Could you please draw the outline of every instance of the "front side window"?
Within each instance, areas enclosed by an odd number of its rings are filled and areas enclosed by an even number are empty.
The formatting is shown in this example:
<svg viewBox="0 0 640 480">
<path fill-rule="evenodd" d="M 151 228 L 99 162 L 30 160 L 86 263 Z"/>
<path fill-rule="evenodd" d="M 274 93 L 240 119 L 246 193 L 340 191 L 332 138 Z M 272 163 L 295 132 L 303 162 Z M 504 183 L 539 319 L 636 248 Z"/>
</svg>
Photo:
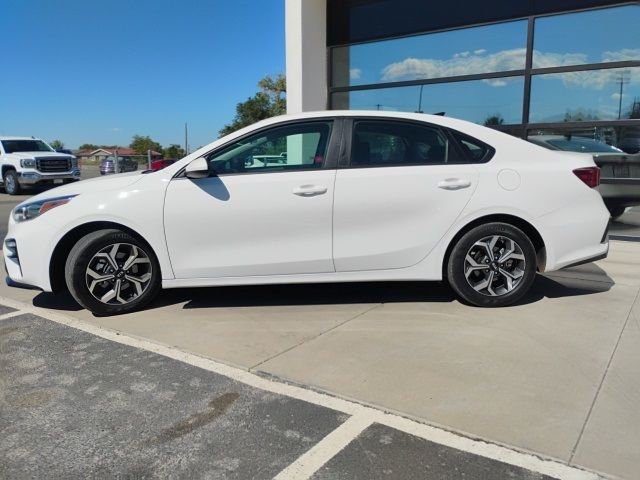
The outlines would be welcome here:
<svg viewBox="0 0 640 480">
<path fill-rule="evenodd" d="M 321 169 L 325 164 L 328 145 L 333 122 L 327 121 L 277 127 L 240 140 L 208 156 L 210 172 L 216 175 Z"/>
<path fill-rule="evenodd" d="M 447 138 L 438 128 L 403 123 L 379 121 L 359 121 L 355 123 L 353 138 L 351 166 L 356 167 L 366 167 L 441 164 L 447 163 L 449 158 L 449 143 Z"/>
<path fill-rule="evenodd" d="M 47 144 L 40 140 L 3 140 L 2 143 L 5 153 L 26 152 L 54 152 Z"/>
</svg>

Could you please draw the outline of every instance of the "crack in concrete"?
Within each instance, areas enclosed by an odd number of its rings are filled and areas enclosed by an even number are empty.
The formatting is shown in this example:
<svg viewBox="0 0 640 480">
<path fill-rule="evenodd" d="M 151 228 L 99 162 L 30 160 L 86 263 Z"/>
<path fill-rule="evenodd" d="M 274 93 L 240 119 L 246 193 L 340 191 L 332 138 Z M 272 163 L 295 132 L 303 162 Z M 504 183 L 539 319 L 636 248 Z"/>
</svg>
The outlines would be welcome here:
<svg viewBox="0 0 640 480">
<path fill-rule="evenodd" d="M 284 354 L 285 354 L 302 345 L 310 342 L 364 315 L 379 307 L 383 306 L 385 304 L 381 303 L 375 305 L 372 307 L 344 321 L 337 324 L 326 330 L 325 330 L 314 336 L 303 340 L 295 345 L 288 348 L 264 360 L 263 360 L 249 368 L 248 371 L 254 373 L 254 369 L 256 369 L 262 365 Z"/>
<path fill-rule="evenodd" d="M 625 321 L 621 329 L 615 345 L 600 382 L 581 429 L 577 440 L 571 452 L 568 462 L 569 465 L 573 465 L 573 461 L 579 446 L 583 438 L 587 426 L 591 418 L 594 408 L 599 396 L 620 343 L 623 335 L 626 329 L 636 304 L 640 298 L 640 289 L 639 289 L 632 303 Z"/>
</svg>

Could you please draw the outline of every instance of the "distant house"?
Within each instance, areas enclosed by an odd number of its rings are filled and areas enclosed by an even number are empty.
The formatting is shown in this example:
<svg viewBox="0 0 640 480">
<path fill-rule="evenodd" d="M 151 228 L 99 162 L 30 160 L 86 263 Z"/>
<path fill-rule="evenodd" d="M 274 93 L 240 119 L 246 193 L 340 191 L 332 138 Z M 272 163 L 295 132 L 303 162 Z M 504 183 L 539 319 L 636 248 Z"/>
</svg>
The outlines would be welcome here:
<svg viewBox="0 0 640 480">
<path fill-rule="evenodd" d="M 93 163 L 98 164 L 105 158 L 109 156 L 114 156 L 116 151 L 117 151 L 118 156 L 127 159 L 136 159 L 134 158 L 146 159 L 146 155 L 140 155 L 130 148 L 122 147 L 108 148 L 110 149 L 101 148 L 94 150 L 79 150 L 74 153 L 80 163 Z M 160 159 L 164 156 L 160 153 L 155 151 L 151 152 L 152 161 Z"/>
</svg>

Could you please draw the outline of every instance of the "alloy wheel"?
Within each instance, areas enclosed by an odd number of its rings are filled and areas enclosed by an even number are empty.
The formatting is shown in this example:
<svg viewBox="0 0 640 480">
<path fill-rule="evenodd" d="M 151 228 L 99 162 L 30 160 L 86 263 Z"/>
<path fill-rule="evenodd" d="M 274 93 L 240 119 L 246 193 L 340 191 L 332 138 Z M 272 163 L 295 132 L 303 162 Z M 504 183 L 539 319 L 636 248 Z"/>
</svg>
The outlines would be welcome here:
<svg viewBox="0 0 640 480">
<path fill-rule="evenodd" d="M 130 303 L 140 297 L 150 287 L 152 276 L 152 264 L 146 252 L 138 246 L 127 243 L 116 243 L 103 248 L 90 259 L 86 271 L 86 285 L 92 296 L 103 303 L 111 305 L 121 305 Z"/>
<path fill-rule="evenodd" d="M 8 174 L 5 178 L 5 180 L 6 190 L 9 192 L 13 192 L 15 189 L 15 180 L 13 176 Z"/>
<path fill-rule="evenodd" d="M 518 287 L 524 277 L 526 267 L 525 256 L 519 244 L 509 237 L 501 235 L 493 235 L 482 239 L 473 244 L 467 253 L 464 264 L 464 272 L 467 282 L 474 290 L 483 295 L 496 297 L 506 295 Z"/>
</svg>

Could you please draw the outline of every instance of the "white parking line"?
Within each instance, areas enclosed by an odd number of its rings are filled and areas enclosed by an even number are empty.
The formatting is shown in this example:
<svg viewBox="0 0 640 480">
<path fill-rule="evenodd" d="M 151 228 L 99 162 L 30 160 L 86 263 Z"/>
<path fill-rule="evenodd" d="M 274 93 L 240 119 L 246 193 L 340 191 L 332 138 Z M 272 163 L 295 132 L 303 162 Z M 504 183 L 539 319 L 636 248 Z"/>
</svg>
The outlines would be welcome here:
<svg viewBox="0 0 640 480">
<path fill-rule="evenodd" d="M 20 315 L 21 315 L 25 312 L 23 312 L 19 310 L 12 312 L 0 315 L 0 321 L 12 318 L 13 317 Z"/>
<path fill-rule="evenodd" d="M 20 310 L 7 315 L 13 316 L 24 313 L 30 313 L 111 341 L 159 354 L 226 377 L 255 388 L 296 399 L 351 415 L 350 419 L 328 435 L 281 473 L 283 479 L 308 478 L 372 423 L 378 423 L 439 444 L 516 466 L 563 480 L 595 480 L 603 478 L 597 474 L 569 466 L 565 464 L 496 444 L 471 438 L 350 401 L 258 376 L 248 371 L 144 339 L 92 325 L 64 315 L 0 296 L 0 304 Z"/>
<path fill-rule="evenodd" d="M 330 460 L 373 423 L 372 417 L 364 414 L 359 414 L 352 416 L 313 447 L 301 456 L 273 479 L 276 480 L 306 480 L 316 473 L 322 466 Z"/>
</svg>

